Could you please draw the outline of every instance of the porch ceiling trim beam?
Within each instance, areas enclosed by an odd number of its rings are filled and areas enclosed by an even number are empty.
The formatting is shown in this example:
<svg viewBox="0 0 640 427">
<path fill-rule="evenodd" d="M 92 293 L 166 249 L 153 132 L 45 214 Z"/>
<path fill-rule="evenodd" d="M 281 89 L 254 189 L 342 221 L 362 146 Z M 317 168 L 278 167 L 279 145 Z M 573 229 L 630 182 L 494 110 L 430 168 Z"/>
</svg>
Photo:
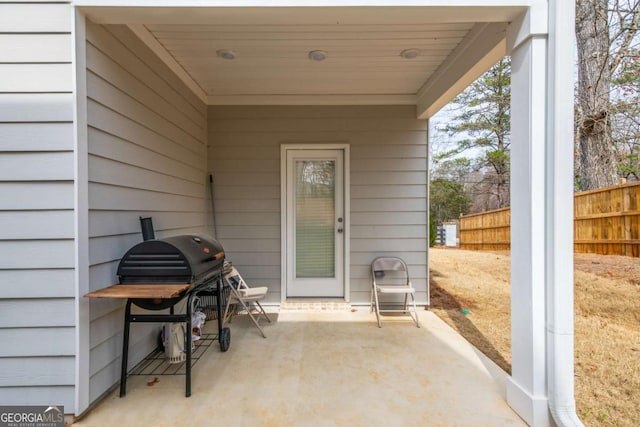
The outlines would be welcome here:
<svg viewBox="0 0 640 427">
<path fill-rule="evenodd" d="M 359 95 L 214 95 L 207 98 L 208 105 L 414 105 L 416 100 L 415 95 L 409 94 L 401 94 L 379 95 L 357 94 Z"/>
<path fill-rule="evenodd" d="M 202 102 L 206 104 L 207 102 L 207 96 L 205 92 L 191 77 L 184 69 L 164 47 L 148 30 L 144 25 L 128 25 L 128 28 L 158 56 Z"/>
<path fill-rule="evenodd" d="M 431 117 L 459 93 L 463 90 L 504 56 L 506 52 L 506 23 L 481 23 L 476 25 L 442 65 L 426 82 L 417 93 L 417 118 L 424 119 Z"/>
<path fill-rule="evenodd" d="M 384 24 L 413 24 L 468 22 L 510 22 L 518 17 L 530 6 L 547 0 L 485 0 L 479 5 L 471 5 L 469 0 L 444 0 L 404 1 L 382 0 L 343 2 L 339 0 L 311 1 L 295 0 L 262 2 L 258 1 L 210 0 L 191 1 L 165 0 L 76 0 L 75 5 L 83 10 L 92 21 L 99 24 L 158 24 L 223 25 L 231 22 L 246 25 L 264 24 L 283 25 L 295 22 L 301 25 L 316 25 L 323 24 L 332 25 L 338 22 L 342 25 L 357 24 L 381 24 L 381 17 Z"/>
</svg>

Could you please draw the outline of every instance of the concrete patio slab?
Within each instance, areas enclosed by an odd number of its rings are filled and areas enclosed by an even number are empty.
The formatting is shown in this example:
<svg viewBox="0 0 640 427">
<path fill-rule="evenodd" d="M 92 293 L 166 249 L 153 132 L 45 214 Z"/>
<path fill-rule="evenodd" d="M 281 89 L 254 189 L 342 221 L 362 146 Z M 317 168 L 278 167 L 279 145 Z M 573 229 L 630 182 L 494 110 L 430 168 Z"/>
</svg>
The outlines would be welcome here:
<svg viewBox="0 0 640 427">
<path fill-rule="evenodd" d="M 130 376 L 126 397 L 120 399 L 116 389 L 74 426 L 182 426 L 189 427 L 222 426 L 520 426 L 526 425 L 506 404 L 504 393 L 507 374 L 428 310 L 420 313 L 422 328 L 416 328 L 407 317 L 385 317 L 382 330 L 377 327 L 374 315 L 364 311 L 337 312 L 288 312 L 270 315 L 278 320 L 264 328 L 268 338 L 264 340 L 246 316 L 237 316 L 231 325 L 232 337 L 229 352 L 221 353 L 215 342 L 193 368 L 193 395 L 189 398 L 184 398 L 184 376 L 160 376 L 150 387 L 153 377 Z M 213 329 L 216 325 L 212 322 L 207 326 Z"/>
</svg>

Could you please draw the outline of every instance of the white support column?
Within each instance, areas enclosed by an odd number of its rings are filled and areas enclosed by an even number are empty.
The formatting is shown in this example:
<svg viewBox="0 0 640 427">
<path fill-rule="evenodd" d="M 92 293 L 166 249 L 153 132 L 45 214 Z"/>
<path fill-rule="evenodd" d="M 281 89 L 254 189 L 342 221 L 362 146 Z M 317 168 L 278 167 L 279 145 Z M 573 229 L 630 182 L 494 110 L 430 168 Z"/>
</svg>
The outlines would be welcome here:
<svg viewBox="0 0 640 427">
<path fill-rule="evenodd" d="M 551 424 L 547 391 L 546 306 L 546 201 L 545 183 L 546 169 L 547 45 L 547 35 L 533 35 L 518 41 L 518 45 L 512 48 L 511 120 L 511 244 L 512 376 L 507 385 L 507 399 L 512 408 L 531 426 L 546 426 Z"/>
</svg>

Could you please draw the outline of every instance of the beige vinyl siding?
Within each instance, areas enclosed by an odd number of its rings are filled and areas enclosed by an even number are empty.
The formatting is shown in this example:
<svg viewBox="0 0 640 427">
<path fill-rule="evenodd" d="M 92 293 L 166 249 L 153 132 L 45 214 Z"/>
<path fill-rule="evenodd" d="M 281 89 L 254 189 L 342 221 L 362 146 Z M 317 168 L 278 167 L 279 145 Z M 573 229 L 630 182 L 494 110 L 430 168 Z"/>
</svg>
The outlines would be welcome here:
<svg viewBox="0 0 640 427">
<path fill-rule="evenodd" d="M 101 26 L 88 22 L 87 27 L 87 59 L 89 207 L 89 274 L 91 291 L 103 288 L 117 281 L 116 273 L 119 260 L 128 249 L 141 241 L 139 216 L 152 216 L 157 237 L 190 233 L 207 234 L 210 221 L 206 166 L 206 107 L 173 74 L 169 69 L 124 26 Z M 124 300 L 91 300 L 90 351 L 90 402 L 98 398 L 119 380 L 122 344 Z M 133 327 L 130 342 L 129 366 L 132 367 L 156 346 L 159 324 L 144 324 Z"/>
<path fill-rule="evenodd" d="M 49 4 L 9 3 L 0 3 L 0 171 L 0 342 L 5 344 L 0 351 L 0 403 L 5 404 L 37 405 L 62 404 L 67 412 L 74 412 L 75 356 L 74 208 L 73 99 L 72 59 L 73 54 L 71 5 L 60 2 Z"/>
<path fill-rule="evenodd" d="M 351 299 L 352 303 L 369 303 L 370 263 L 376 256 L 395 255 L 407 260 L 420 303 L 427 303 L 427 122 L 415 119 L 415 107 L 408 106 L 243 107 L 209 106 L 209 169 L 214 176 L 215 183 L 218 235 L 229 257 L 248 281 L 269 286 L 268 302 L 280 302 L 280 266 L 280 145 L 286 143 L 349 143 L 351 153 L 351 252 L 350 279 Z"/>
</svg>

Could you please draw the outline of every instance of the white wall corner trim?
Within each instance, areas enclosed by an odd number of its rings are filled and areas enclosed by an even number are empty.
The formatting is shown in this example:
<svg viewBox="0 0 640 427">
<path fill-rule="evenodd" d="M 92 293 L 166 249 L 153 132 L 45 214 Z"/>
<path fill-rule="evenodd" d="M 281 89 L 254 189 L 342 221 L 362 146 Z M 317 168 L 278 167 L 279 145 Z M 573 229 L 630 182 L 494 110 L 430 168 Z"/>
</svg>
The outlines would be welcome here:
<svg viewBox="0 0 640 427">
<path fill-rule="evenodd" d="M 74 26 L 72 41 L 74 45 L 74 66 L 73 70 L 74 92 L 74 162 L 75 166 L 74 177 L 74 192 L 75 196 L 74 207 L 75 219 L 74 223 L 75 245 L 75 328 L 76 334 L 75 347 L 75 408 L 74 413 L 78 415 L 84 412 L 89 406 L 90 356 L 90 305 L 88 299 L 83 297 L 89 290 L 89 232 L 88 209 L 89 205 L 88 176 L 88 155 L 86 51 L 85 17 L 80 11 L 74 8 L 69 8 Z"/>
<path fill-rule="evenodd" d="M 128 28 L 158 56 L 180 79 L 203 103 L 207 104 L 208 98 L 205 92 L 191 77 L 155 37 L 150 33 L 144 25 L 127 25 Z"/>
</svg>

